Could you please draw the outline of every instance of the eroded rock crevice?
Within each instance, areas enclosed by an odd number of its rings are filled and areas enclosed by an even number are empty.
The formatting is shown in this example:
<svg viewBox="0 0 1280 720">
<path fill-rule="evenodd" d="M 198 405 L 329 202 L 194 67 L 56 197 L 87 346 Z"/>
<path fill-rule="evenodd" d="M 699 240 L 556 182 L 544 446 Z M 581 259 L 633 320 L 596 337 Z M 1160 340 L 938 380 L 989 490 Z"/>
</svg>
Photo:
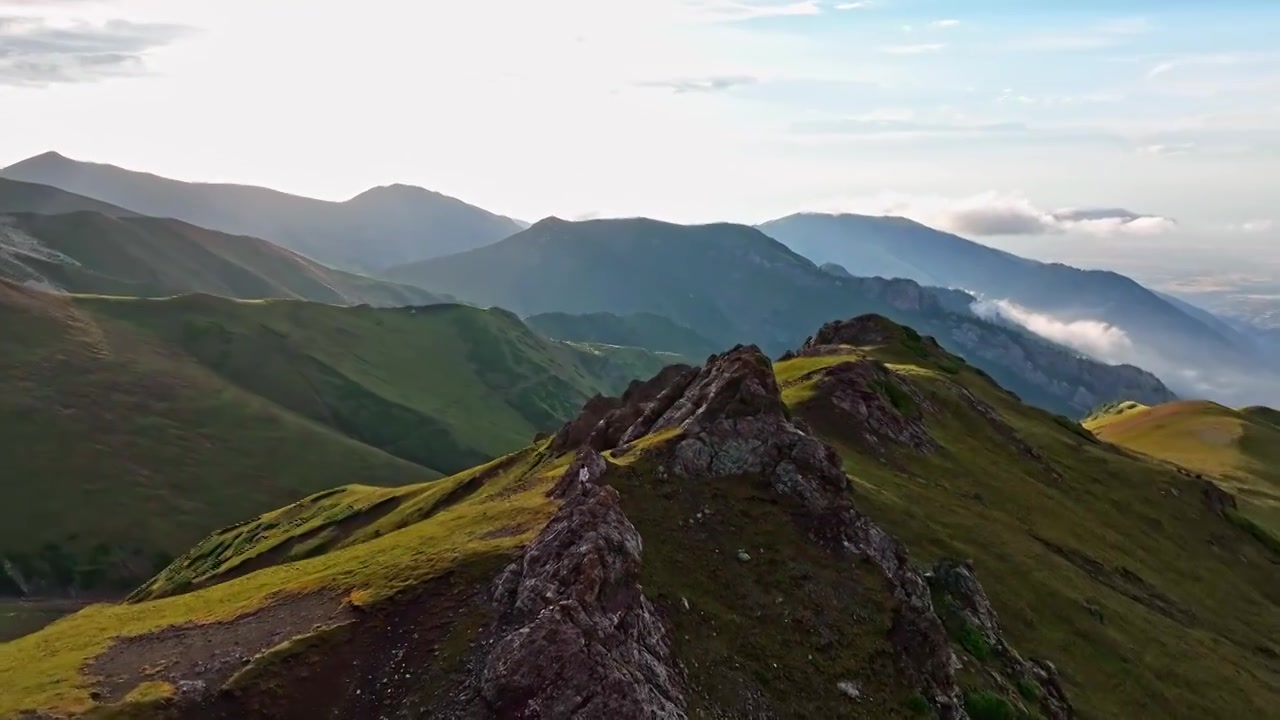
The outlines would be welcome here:
<svg viewBox="0 0 1280 720">
<path fill-rule="evenodd" d="M 477 683 L 488 715 L 501 718 L 676 719 L 685 717 L 684 679 L 673 661 L 668 627 L 639 585 L 643 544 L 640 535 L 622 511 L 617 490 L 599 483 L 608 465 L 594 449 L 583 447 L 553 492 L 565 502 L 544 530 L 495 582 L 494 601 L 501 613 Z"/>
</svg>

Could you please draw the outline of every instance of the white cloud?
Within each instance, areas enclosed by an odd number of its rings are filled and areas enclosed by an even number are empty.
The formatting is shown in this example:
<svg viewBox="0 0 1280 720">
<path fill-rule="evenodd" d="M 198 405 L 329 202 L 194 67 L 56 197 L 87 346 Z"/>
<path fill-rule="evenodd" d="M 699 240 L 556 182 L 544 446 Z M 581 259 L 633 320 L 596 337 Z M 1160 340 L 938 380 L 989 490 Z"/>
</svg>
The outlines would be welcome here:
<svg viewBox="0 0 1280 720">
<path fill-rule="evenodd" d="M 1121 328 L 1099 320 L 1085 320 L 1063 321 L 1049 315 L 1036 312 L 1006 300 L 979 300 L 972 305 L 971 310 L 977 315 L 989 320 L 1002 320 L 1013 323 L 1049 340 L 1074 349 L 1096 359 L 1114 363 L 1131 362 L 1135 350 L 1134 345 L 1127 333 Z"/>
<path fill-rule="evenodd" d="M 178 25 L 158 23 L 140 23 L 117 19 L 101 22 L 91 22 L 50 18 L 0 15 L 0 85 L 45 86 L 53 84 L 86 82 L 105 78 L 138 75 L 145 71 L 144 56 L 150 51 L 169 44 L 189 33 L 189 29 Z"/>
<path fill-rule="evenodd" d="M 931 26 L 935 28 L 948 28 L 958 26 L 961 22 L 956 19 L 941 19 L 931 23 Z"/>
<path fill-rule="evenodd" d="M 1139 147 L 1137 151 L 1141 154 L 1156 156 L 1174 156 L 1185 155 L 1191 152 L 1196 148 L 1195 143 L 1187 142 L 1182 143 L 1152 144 Z"/>
<path fill-rule="evenodd" d="M 723 76 L 712 76 L 696 78 L 683 78 L 671 80 L 655 81 L 640 83 L 641 86 L 668 89 L 677 93 L 726 91 L 733 88 L 756 83 L 758 79 L 753 76 L 743 75 L 727 75 Z"/>
<path fill-rule="evenodd" d="M 929 44 L 920 44 L 898 45 L 886 46 L 881 48 L 882 52 L 900 55 L 913 55 L 932 54 L 940 52 L 945 49 L 945 45 L 940 43 L 931 43 Z"/>
<path fill-rule="evenodd" d="M 859 204 L 862 211 L 908 217 L 935 228 L 965 236 L 1026 236 L 1060 234 L 1078 234 L 1096 237 L 1151 236 L 1170 232 L 1177 228 L 1176 221 L 1164 217 L 1137 213 L 1120 208 L 1070 208 L 1047 210 L 1038 207 L 1026 197 L 1018 194 L 990 191 L 962 198 L 950 198 L 919 196 L 885 196 Z"/>
<path fill-rule="evenodd" d="M 1191 55 L 1175 58 L 1160 62 L 1151 68 L 1147 74 L 1147 78 L 1156 78 L 1178 69 L 1190 67 L 1227 66 L 1240 64 L 1244 59 L 1240 55 L 1227 53 L 1209 54 Z"/>
<path fill-rule="evenodd" d="M 835 9 L 845 11 L 867 9 L 872 7 L 874 3 L 864 0 L 864 1 L 840 3 L 834 6 Z"/>
<path fill-rule="evenodd" d="M 1276 223 L 1271 219 L 1256 219 L 1229 226 L 1228 229 L 1237 232 L 1249 234 L 1257 234 L 1269 232 L 1276 227 Z"/>
<path fill-rule="evenodd" d="M 818 0 L 803 0 L 791 2 L 751 2 L 735 0 L 693 0 L 688 3 L 690 9 L 696 14 L 707 20 L 733 22 L 775 17 L 798 16 L 809 16 L 821 14 L 822 6 Z"/>
</svg>

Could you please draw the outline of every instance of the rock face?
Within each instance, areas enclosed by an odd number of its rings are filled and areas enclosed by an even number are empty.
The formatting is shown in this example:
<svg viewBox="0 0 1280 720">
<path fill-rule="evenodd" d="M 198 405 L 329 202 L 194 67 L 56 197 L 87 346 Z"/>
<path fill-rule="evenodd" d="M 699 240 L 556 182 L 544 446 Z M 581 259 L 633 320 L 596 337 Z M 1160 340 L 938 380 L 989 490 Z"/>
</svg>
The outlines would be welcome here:
<svg viewBox="0 0 1280 720">
<path fill-rule="evenodd" d="M 622 512 L 616 490 L 597 484 L 607 467 L 601 455 L 584 446 L 553 492 L 566 500 L 549 524 L 497 581 L 494 600 L 502 612 L 496 637 L 484 662 L 479 685 L 488 718 L 555 718 L 664 720 L 685 718 L 685 697 L 682 676 L 673 663 L 667 628 L 638 585 L 642 548 L 640 535 Z"/>
<path fill-rule="evenodd" d="M 1056 669 L 1050 662 L 1033 659 L 1029 661 L 1023 659 L 1005 640 L 995 612 L 971 565 L 945 559 L 935 565 L 929 577 L 929 582 L 941 604 L 940 611 L 951 615 L 956 623 L 961 623 L 972 631 L 978 633 L 996 660 L 1000 661 L 1005 679 L 1016 685 L 1026 683 L 1038 690 L 1039 712 L 1050 720 L 1065 720 L 1076 716 L 1061 684 Z M 1011 695 L 1017 694 L 1017 688 L 1011 687 Z"/>
<path fill-rule="evenodd" d="M 929 699 L 942 719 L 965 717 L 954 669 L 957 664 L 944 627 L 934 611 L 925 578 L 910 565 L 904 546 L 851 505 L 847 480 L 836 452 L 791 421 L 768 359 L 754 346 L 740 346 L 709 361 L 697 374 L 673 373 L 673 384 L 663 391 L 633 392 L 633 404 L 624 402 L 596 420 L 589 437 L 605 449 L 616 439 L 621 443 L 675 427 L 683 433 L 667 459 L 667 473 L 690 482 L 745 475 L 764 477 L 777 493 L 799 500 L 806 513 L 801 521 L 815 540 L 835 553 L 871 561 L 889 581 L 896 602 L 891 637 L 902 670 Z M 579 424 L 569 423 L 555 440 L 582 435 Z"/>
<path fill-rule="evenodd" d="M 942 562 L 929 576 L 913 567 L 904 546 L 854 506 L 839 456 L 789 414 L 769 360 L 754 346 L 740 346 L 709 359 L 704 368 L 672 367 L 650 381 L 633 384 L 621 399 L 593 399 L 581 417 L 563 427 L 550 444 L 552 448 L 582 448 L 553 493 L 569 498 L 555 520 L 500 581 L 498 595 L 508 612 L 510 631 L 489 657 L 484 696 L 501 717 L 553 717 L 571 701 L 597 712 L 629 717 L 682 717 L 687 691 L 673 666 L 665 628 L 636 584 L 641 540 L 619 509 L 614 491 L 596 484 L 609 467 L 599 452 L 629 452 L 634 441 L 666 430 L 680 433 L 658 455 L 658 473 L 679 483 L 748 476 L 762 479 L 778 494 L 797 501 L 802 511 L 792 516 L 814 541 L 835 555 L 870 562 L 886 579 L 894 600 L 889 638 L 898 667 L 943 720 L 967 718 L 956 670 L 960 667 L 944 618 L 956 617 L 978 629 L 1000 659 L 1013 698 L 1026 682 L 1037 688 L 1041 714 L 1056 720 L 1074 716 L 1051 663 L 1023 660 L 1004 640 L 994 612 L 970 566 Z M 881 385 L 898 381 L 884 365 L 868 360 L 838 364 L 825 370 L 818 387 L 842 419 L 869 437 L 926 451 L 935 447 L 918 415 L 928 403 L 903 382 L 901 403 L 915 404 L 914 414 L 896 406 Z M 824 354 L 841 345 L 871 345 L 908 339 L 930 353 L 937 345 L 876 315 L 825 326 L 806 343 L 800 354 Z M 535 659 L 564 653 L 567 660 L 548 669 Z M 934 607 L 935 595 L 947 605 Z"/>
</svg>

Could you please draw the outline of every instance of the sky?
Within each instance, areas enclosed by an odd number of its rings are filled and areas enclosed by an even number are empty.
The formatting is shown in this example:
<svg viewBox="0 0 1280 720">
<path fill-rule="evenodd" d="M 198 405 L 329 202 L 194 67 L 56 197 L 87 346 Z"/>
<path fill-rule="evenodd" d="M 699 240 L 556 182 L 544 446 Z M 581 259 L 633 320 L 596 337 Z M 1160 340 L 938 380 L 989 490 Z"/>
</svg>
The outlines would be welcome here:
<svg viewBox="0 0 1280 720">
<path fill-rule="evenodd" d="M 1096 265 L 1280 262 L 1280 11 L 1276 0 L 380 0 L 0 0 L 0 166 L 49 150 L 186 180 L 243 182 L 339 201 L 392 181 L 421 185 L 523 220 L 643 215 L 681 222 L 758 222 L 799 211 L 897 213 L 1029 256 Z"/>
</svg>

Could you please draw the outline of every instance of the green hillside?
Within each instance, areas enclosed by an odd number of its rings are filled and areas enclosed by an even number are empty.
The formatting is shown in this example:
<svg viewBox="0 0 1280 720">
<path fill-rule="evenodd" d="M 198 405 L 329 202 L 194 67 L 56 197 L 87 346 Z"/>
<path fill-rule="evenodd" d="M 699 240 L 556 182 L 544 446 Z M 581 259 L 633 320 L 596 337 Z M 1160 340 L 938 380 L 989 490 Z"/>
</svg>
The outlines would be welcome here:
<svg viewBox="0 0 1280 720">
<path fill-rule="evenodd" d="M 98 314 L 124 321 L 176 347 L 235 384 L 296 413 L 413 462 L 448 472 L 460 471 L 527 444 L 536 433 L 553 430 L 593 395 L 620 391 L 631 379 L 652 374 L 667 361 L 651 353 L 574 346 L 539 337 L 511 313 L 450 304 L 388 309 L 330 306 L 289 301 L 240 302 L 205 296 L 187 296 L 170 300 L 148 301 L 85 298 L 79 302 Z"/>
<path fill-rule="evenodd" d="M 509 313 L 451 305 L 399 309 L 351 308 L 293 301 L 246 302 L 201 295 L 159 300 L 53 296 L 0 283 L 0 311 L 7 336 L 0 353 L 0 443 L 15 480 L 4 487 L 3 505 L 23 511 L 0 530 L 0 555 L 14 562 L 32 594 L 46 584 L 55 590 L 128 589 L 212 529 L 324 489 L 351 483 L 394 485 L 464 469 L 524 445 L 538 432 L 553 430 L 593 394 L 619 391 L 633 378 L 654 373 L 666 361 L 642 350 L 577 347 L 540 338 Z"/>
<path fill-rule="evenodd" d="M 956 717 L 961 705 L 970 717 L 1265 717 L 1280 701 L 1280 555 L 1208 502 L 1203 480 L 1093 438 L 1079 426 L 1023 404 L 928 339 L 874 317 L 825 328 L 802 349 L 774 366 L 754 348 L 736 348 L 699 369 L 670 368 L 617 401 L 595 401 L 555 436 L 495 462 L 434 483 L 387 489 L 358 485 L 326 492 L 210 535 L 140 591 L 137 603 L 95 606 L 0 648 L 0 716 L 28 709 L 76 714 L 100 705 L 98 717 L 311 717 L 318 713 L 419 717 L 514 716 L 531 703 L 623 701 L 634 684 L 652 709 L 678 707 L 692 717 Z"/>
<path fill-rule="evenodd" d="M 233 385 L 156 338 L 85 306 L 96 304 L 27 290 L 0 281 L 0 325 L 5 331 L 0 348 L 0 454 L 5 458 L 0 503 L 7 513 L 0 527 L 0 554 L 12 569 L 0 575 L 0 594 L 39 594 L 62 590 L 118 592 L 145 578 L 210 530 L 323 489 L 352 482 L 398 484 L 425 479 L 437 474 L 362 444 Z"/>
<path fill-rule="evenodd" d="M 578 315 L 563 313 L 544 313 L 526 318 L 526 324 L 548 337 L 564 340 L 636 347 L 679 355 L 700 361 L 724 348 L 693 330 L 660 315 L 643 313 L 621 316 L 610 313 L 593 313 Z"/>
<path fill-rule="evenodd" d="M 375 279 L 326 267 L 294 252 L 253 237 L 230 235 L 205 229 L 176 220 L 145 217 L 117 217 L 97 212 L 74 212 L 63 214 L 18 213 L 5 218 L 0 229 L 0 278 L 78 293 L 142 297 L 159 297 L 198 292 L 243 299 L 288 298 L 347 305 L 364 304 L 387 306 L 424 304 L 440 301 L 440 297 L 416 287 Z"/>
<path fill-rule="evenodd" d="M 1084 425 L 1102 439 L 1178 465 L 1211 478 L 1238 496 L 1241 512 L 1280 538 L 1280 425 L 1276 424 L 1277 411 L 1262 406 L 1236 410 L 1206 401 L 1190 401 L 1148 407 L 1132 404 L 1126 412 L 1090 418 Z"/>
</svg>

